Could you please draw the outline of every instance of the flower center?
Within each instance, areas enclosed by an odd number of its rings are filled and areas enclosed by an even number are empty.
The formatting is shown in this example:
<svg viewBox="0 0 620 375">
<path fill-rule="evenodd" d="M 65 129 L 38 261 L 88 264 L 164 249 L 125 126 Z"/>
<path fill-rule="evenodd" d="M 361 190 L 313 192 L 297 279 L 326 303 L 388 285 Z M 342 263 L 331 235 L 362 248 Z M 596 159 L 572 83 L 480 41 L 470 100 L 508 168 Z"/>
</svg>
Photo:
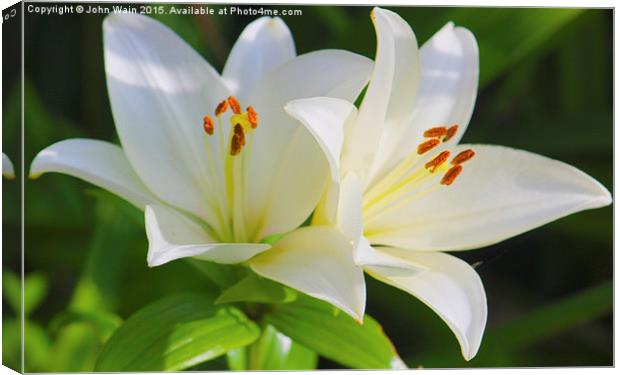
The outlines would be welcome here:
<svg viewBox="0 0 620 375">
<path fill-rule="evenodd" d="M 209 115 L 203 116 L 203 129 L 206 135 L 205 140 L 205 145 L 208 158 L 209 167 L 213 180 L 211 184 L 217 197 L 213 206 L 217 208 L 219 221 L 214 227 L 221 242 L 248 242 L 251 238 L 246 220 L 244 216 L 244 188 L 245 184 L 244 171 L 247 156 L 250 152 L 253 132 L 258 128 L 258 115 L 251 105 L 246 108 L 246 112 L 242 112 L 240 103 L 234 96 L 230 96 L 217 105 L 214 112 L 216 121 Z M 223 117 L 230 107 L 232 113 L 229 118 L 230 126 L 225 126 Z"/>
<path fill-rule="evenodd" d="M 255 111 L 252 106 L 248 106 L 245 113 L 241 113 L 241 107 L 238 101 L 233 95 L 218 104 L 215 110 L 215 115 L 219 122 L 223 114 L 230 108 L 233 113 L 229 120 L 231 125 L 230 137 L 230 147 L 229 152 L 231 156 L 238 155 L 246 144 L 246 134 L 254 130 L 258 127 L 258 115 Z M 207 135 L 211 136 L 214 135 L 215 125 L 210 115 L 203 116 L 203 127 Z"/>
<path fill-rule="evenodd" d="M 419 144 L 416 150 L 401 161 L 396 167 L 364 193 L 363 202 L 363 213 L 366 226 L 379 216 L 394 209 L 410 203 L 425 196 L 443 186 L 451 186 L 463 170 L 463 164 L 474 157 L 475 153 L 472 149 L 468 149 L 453 157 L 450 162 L 451 150 L 445 149 L 433 154 L 429 151 L 449 141 L 457 134 L 459 126 L 455 124 L 450 127 L 439 126 L 428 129 L 423 132 L 424 141 Z"/>
</svg>

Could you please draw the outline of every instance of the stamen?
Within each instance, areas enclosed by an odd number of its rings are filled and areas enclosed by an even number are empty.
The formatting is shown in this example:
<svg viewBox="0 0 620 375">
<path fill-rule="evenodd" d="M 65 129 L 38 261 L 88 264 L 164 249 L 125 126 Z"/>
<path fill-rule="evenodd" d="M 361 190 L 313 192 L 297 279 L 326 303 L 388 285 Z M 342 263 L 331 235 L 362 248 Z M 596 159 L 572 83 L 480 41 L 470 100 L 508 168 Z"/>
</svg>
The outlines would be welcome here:
<svg viewBox="0 0 620 375">
<path fill-rule="evenodd" d="M 228 106 L 228 102 L 225 100 L 224 100 L 218 104 L 215 110 L 215 115 L 218 116 L 219 116 L 227 110 Z"/>
<path fill-rule="evenodd" d="M 448 186 L 452 184 L 461 172 L 462 172 L 463 168 L 461 165 L 455 165 L 448 170 L 443 177 L 440 183 L 443 185 L 447 185 Z"/>
<path fill-rule="evenodd" d="M 454 125 L 447 129 L 447 133 L 445 137 L 443 138 L 443 142 L 447 142 L 455 136 L 457 132 L 459 127 L 458 124 L 454 124 Z"/>
<path fill-rule="evenodd" d="M 239 124 L 236 124 L 234 128 L 234 133 L 231 139 L 231 144 L 230 155 L 233 156 L 238 155 L 241 151 L 242 148 L 245 144 L 245 135 L 243 131 L 243 127 Z"/>
<path fill-rule="evenodd" d="M 234 129 L 234 134 L 238 136 L 240 140 L 242 146 L 245 146 L 246 142 L 245 135 L 243 128 L 244 127 L 237 123 Z"/>
<path fill-rule="evenodd" d="M 213 135 L 214 131 L 214 123 L 211 117 L 212 116 L 206 115 L 203 118 L 203 128 L 206 133 L 210 136 L 211 135 Z"/>
<path fill-rule="evenodd" d="M 463 163 L 469 160 L 475 156 L 475 152 L 471 149 L 467 149 L 456 156 L 454 158 L 451 162 L 451 164 L 456 165 L 462 164 Z"/>
<path fill-rule="evenodd" d="M 420 156 L 421 155 L 427 152 L 438 145 L 441 142 L 437 139 L 431 139 L 429 140 L 424 142 L 418 145 L 417 152 Z"/>
<path fill-rule="evenodd" d="M 258 124 L 258 115 L 252 106 L 248 106 L 246 110 L 247 110 L 247 116 L 252 128 L 255 129 L 257 128 Z"/>
<path fill-rule="evenodd" d="M 425 164 L 426 169 L 430 169 L 431 173 L 435 172 L 437 168 L 447 161 L 446 160 L 450 157 L 450 151 L 443 151 L 438 155 L 430 161 Z"/>
<path fill-rule="evenodd" d="M 434 127 L 427 130 L 423 133 L 423 136 L 427 138 L 433 138 L 445 136 L 447 134 L 447 130 L 446 127 Z"/>
<path fill-rule="evenodd" d="M 241 107 L 237 99 L 233 96 L 229 96 L 227 100 L 229 105 L 230 105 L 232 111 L 236 114 L 241 114 Z"/>
</svg>

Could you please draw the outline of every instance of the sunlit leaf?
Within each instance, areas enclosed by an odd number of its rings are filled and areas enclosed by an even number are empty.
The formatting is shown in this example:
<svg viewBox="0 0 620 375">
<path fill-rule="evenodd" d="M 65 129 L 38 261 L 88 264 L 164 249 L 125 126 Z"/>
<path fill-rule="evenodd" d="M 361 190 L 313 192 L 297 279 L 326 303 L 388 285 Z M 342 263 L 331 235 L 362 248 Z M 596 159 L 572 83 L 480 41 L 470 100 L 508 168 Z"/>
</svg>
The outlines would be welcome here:
<svg viewBox="0 0 620 375">
<path fill-rule="evenodd" d="M 252 273 L 231 287 L 225 290 L 218 298 L 215 303 L 218 304 L 237 302 L 277 303 L 285 303 L 293 301 L 297 297 L 297 293 L 293 290 L 270 280 L 263 278 Z"/>
<path fill-rule="evenodd" d="M 237 348 L 229 350 L 226 354 L 226 360 L 229 370 L 238 371 L 242 371 L 247 370 L 247 347 L 243 347 L 241 348 Z"/>
<path fill-rule="evenodd" d="M 106 344 L 98 358 L 95 371 L 171 371 L 184 369 L 217 357 L 232 349 L 249 345 L 259 337 L 260 329 L 239 310 L 229 306 L 213 307 L 213 296 L 201 294 L 188 293 L 165 298 L 145 307 L 130 317 L 113 335 Z"/>
<path fill-rule="evenodd" d="M 292 303 L 275 306 L 272 311 L 265 316 L 265 320 L 287 336 L 321 355 L 351 368 L 364 369 L 375 369 L 398 368 L 403 365 L 394 347 L 377 322 L 369 316 L 365 316 L 363 326 L 344 313 L 334 314 L 332 307 L 328 304 L 308 297 L 304 297 Z"/>
<path fill-rule="evenodd" d="M 311 370 L 316 368 L 318 358 L 316 353 L 293 340 L 277 330 L 272 325 L 267 325 L 263 330 L 260 338 L 253 344 L 249 348 L 248 369 L 275 370 Z"/>
</svg>

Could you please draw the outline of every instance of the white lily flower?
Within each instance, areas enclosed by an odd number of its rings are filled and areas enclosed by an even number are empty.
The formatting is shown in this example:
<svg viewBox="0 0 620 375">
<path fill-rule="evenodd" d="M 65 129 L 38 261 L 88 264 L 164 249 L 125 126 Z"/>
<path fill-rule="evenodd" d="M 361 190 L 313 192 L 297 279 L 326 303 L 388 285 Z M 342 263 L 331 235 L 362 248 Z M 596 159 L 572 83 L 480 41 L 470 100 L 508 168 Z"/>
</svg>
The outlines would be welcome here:
<svg viewBox="0 0 620 375">
<path fill-rule="evenodd" d="M 305 273 L 287 285 L 334 304 L 360 320 L 365 302 L 363 272 L 356 266 L 347 247 L 325 249 L 322 238 L 331 238 L 338 231 L 331 227 L 294 230 L 307 219 L 318 202 L 327 184 L 329 168 L 320 149 L 304 128 L 284 112 L 284 105 L 292 99 L 331 95 L 352 102 L 367 83 L 373 63 L 367 58 L 342 50 L 324 50 L 297 56 L 290 31 L 280 18 L 260 17 L 245 28 L 233 48 L 221 76 L 197 53 L 164 25 L 143 15 L 108 15 L 103 26 L 106 76 L 112 110 L 122 147 L 103 141 L 82 139 L 65 140 L 52 145 L 40 152 L 31 165 L 31 175 L 35 177 L 46 172 L 60 172 L 83 179 L 117 194 L 145 211 L 146 232 L 149 240 L 148 265 L 157 266 L 179 258 L 192 257 L 225 264 L 246 262 L 261 252 L 285 253 L 295 261 L 306 265 Z M 292 232 L 272 246 L 261 242 L 267 235 Z M 271 266 L 260 260 L 267 269 Z"/>
<path fill-rule="evenodd" d="M 11 161 L 6 154 L 2 153 L 2 175 L 6 178 L 11 179 L 15 178 L 14 169 L 13 165 Z"/>
<path fill-rule="evenodd" d="M 375 66 L 366 94 L 358 112 L 352 104 L 343 100 L 321 97 L 291 101 L 286 110 L 307 127 L 323 150 L 330 164 L 334 181 L 315 213 L 314 224 L 338 226 L 351 242 L 357 264 L 373 277 L 403 290 L 420 299 L 438 314 L 457 336 L 465 360 L 473 358 L 479 349 L 487 317 L 486 295 L 479 276 L 466 262 L 442 252 L 474 249 L 496 243 L 577 211 L 605 206 L 611 203 L 611 195 L 600 183 L 570 165 L 535 154 L 500 146 L 480 145 L 457 145 L 473 112 L 478 82 L 478 48 L 474 36 L 467 30 L 449 23 L 438 32 L 419 50 L 413 31 L 403 19 L 391 11 L 375 8 L 372 15 L 378 38 Z"/>
</svg>

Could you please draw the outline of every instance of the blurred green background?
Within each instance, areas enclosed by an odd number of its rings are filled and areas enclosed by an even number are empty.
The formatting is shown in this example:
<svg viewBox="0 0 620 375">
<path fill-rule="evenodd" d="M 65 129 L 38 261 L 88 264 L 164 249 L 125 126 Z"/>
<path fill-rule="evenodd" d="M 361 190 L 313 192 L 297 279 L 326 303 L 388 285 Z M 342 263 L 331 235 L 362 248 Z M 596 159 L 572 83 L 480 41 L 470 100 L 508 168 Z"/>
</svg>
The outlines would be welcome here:
<svg viewBox="0 0 620 375">
<path fill-rule="evenodd" d="M 461 359 L 459 346 L 446 325 L 418 300 L 369 278 L 368 313 L 378 320 L 409 367 L 459 367 L 613 365 L 612 277 L 613 267 L 612 207 L 578 213 L 494 246 L 456 255 L 477 266 L 486 288 L 489 308 L 488 327 L 478 356 L 468 363 Z M 562 9 L 450 8 L 389 7 L 411 23 L 420 45 L 449 20 L 472 30 L 480 44 L 480 90 L 475 111 L 464 141 L 499 144 L 533 151 L 577 166 L 612 190 L 612 39 L 613 15 L 611 10 Z M 209 288 L 203 276 L 185 262 L 174 262 L 151 270 L 146 266 L 146 240 L 141 213 L 125 202 L 82 181 L 63 175 L 51 174 L 25 183 L 26 371 L 89 371 L 103 343 L 120 321 L 149 302 L 176 292 Z M 25 20 L 25 138 L 24 153 L 26 169 L 37 152 L 54 142 L 73 136 L 117 141 L 105 85 L 102 44 L 102 15 L 27 16 Z M 369 16 L 370 6 L 265 6 L 269 8 L 302 9 L 303 15 L 283 18 L 292 30 L 299 54 L 319 49 L 342 48 L 374 58 L 375 36 Z M 19 368 L 19 325 L 15 315 L 19 305 L 19 180 L 3 182 L 4 363 Z M 244 26 L 257 17 L 156 16 L 200 52 L 220 72 L 229 50 Z M 3 149 L 19 167 L 19 66 L 4 67 Z M 225 369 L 223 359 L 194 369 Z M 340 368 L 337 364 L 321 358 L 319 368 Z"/>
</svg>

